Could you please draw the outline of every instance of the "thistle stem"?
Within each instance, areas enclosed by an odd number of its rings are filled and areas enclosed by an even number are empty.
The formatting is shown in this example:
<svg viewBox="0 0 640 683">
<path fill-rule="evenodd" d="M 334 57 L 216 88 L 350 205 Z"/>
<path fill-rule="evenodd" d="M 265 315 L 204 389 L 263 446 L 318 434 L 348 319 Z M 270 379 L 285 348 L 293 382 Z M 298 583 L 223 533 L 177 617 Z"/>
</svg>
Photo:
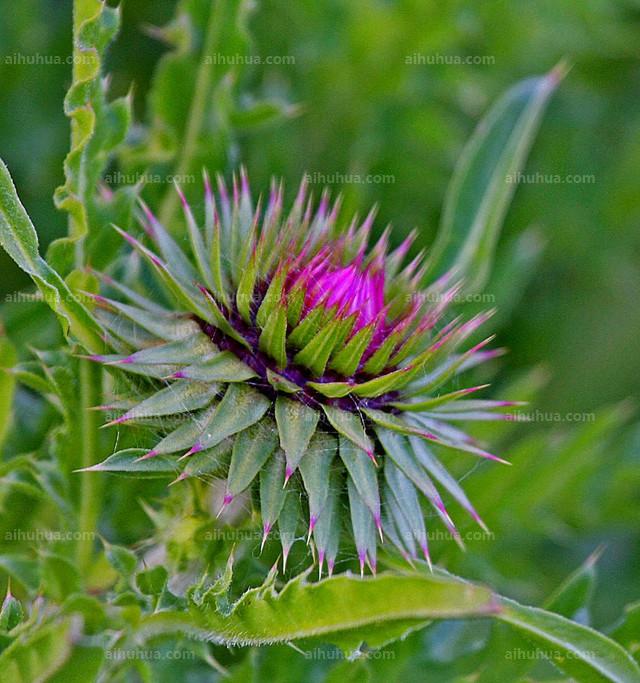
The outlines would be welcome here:
<svg viewBox="0 0 640 683">
<path fill-rule="evenodd" d="M 181 147 L 176 168 L 175 176 L 179 178 L 187 174 L 197 147 L 199 134 L 203 124 L 210 95 L 213 69 L 213 64 L 206 61 L 206 55 L 213 54 L 215 47 L 219 40 L 220 30 L 223 24 L 224 0 L 217 0 L 211 9 L 196 79 L 194 96 L 191 105 L 187 122 L 184 143 Z M 165 195 L 158 214 L 161 223 L 169 225 L 178 206 L 178 194 L 171 188 Z"/>
<path fill-rule="evenodd" d="M 95 463 L 98 449 L 99 429 L 99 413 L 90 408 L 99 404 L 101 395 L 101 368 L 90 360 L 79 360 L 80 396 L 80 407 L 78 431 L 80 447 L 81 467 L 88 467 Z M 77 562 L 82 574 L 86 575 L 92 558 L 95 534 L 99 513 L 100 491 L 100 479 L 87 473 L 82 473 L 80 481 L 80 499 L 78 525 L 80 535 L 76 551 Z"/>
</svg>

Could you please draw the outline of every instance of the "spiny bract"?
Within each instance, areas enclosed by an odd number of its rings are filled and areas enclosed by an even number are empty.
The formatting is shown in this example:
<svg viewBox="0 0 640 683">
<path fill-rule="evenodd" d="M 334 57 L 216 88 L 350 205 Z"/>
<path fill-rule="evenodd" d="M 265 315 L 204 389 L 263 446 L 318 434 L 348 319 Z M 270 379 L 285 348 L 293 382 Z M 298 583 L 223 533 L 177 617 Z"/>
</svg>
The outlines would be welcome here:
<svg viewBox="0 0 640 683">
<path fill-rule="evenodd" d="M 300 499 L 306 500 L 309 537 L 314 539 L 319 565 L 333 572 L 343 523 L 341 497 L 348 497 L 352 531 L 361 567 L 367 562 L 374 572 L 378 539 L 387 539 L 409 560 L 419 548 L 430 562 L 420 491 L 455 539 L 461 540 L 434 482 L 438 483 L 482 526 L 481 520 L 457 482 L 436 457 L 434 445 L 498 461 L 450 422 L 505 417 L 495 410 L 512 404 L 507 402 L 465 399 L 480 386 L 443 393 L 442 388 L 457 375 L 496 354 L 483 349 L 489 339 L 461 352 L 462 343 L 488 318 L 488 314 L 442 324 L 443 314 L 460 289 L 450 273 L 419 292 L 424 273 L 419 257 L 403 267 L 413 236 L 388 254 L 388 228 L 372 249 L 367 247 L 374 214 L 343 229 L 338 221 L 339 200 L 330 208 L 326 192 L 315 211 L 304 181 L 289 214 L 283 214 L 283 189 L 273 184 L 265 210 L 253 207 L 246 175 L 242 173 L 230 196 L 220 177 L 216 198 L 205 173 L 204 226 L 201 230 L 188 203 L 181 196 L 191 254 L 187 254 L 144 204 L 140 220 L 155 250 L 120 229 L 121 235 L 156 273 L 171 309 L 142 294 L 142 277 L 134 289 L 103 273 L 103 282 L 117 297 L 95 296 L 95 312 L 115 353 L 91 358 L 143 377 L 148 391 L 143 401 L 128 398 L 112 406 L 124 412 L 109 424 L 152 422 L 163 436 L 143 458 L 175 454 L 187 465 L 179 479 L 201 472 L 226 472 L 225 506 L 258 479 L 264 539 L 278 523 L 285 563 L 301 516 Z"/>
</svg>

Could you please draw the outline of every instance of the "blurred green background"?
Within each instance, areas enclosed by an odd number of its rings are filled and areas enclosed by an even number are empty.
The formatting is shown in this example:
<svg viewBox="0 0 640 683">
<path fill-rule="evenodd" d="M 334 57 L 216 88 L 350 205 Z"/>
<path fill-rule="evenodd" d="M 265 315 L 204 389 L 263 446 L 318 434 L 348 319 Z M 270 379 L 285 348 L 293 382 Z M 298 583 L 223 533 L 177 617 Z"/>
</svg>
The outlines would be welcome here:
<svg viewBox="0 0 640 683">
<path fill-rule="evenodd" d="M 491 487 L 501 473 L 483 468 L 464 482 L 496 533 L 495 542 L 477 541 L 463 557 L 454 549 L 445 549 L 447 566 L 463 575 L 488 581 L 501 592 L 532 602 L 541 600 L 601 542 L 607 545 L 601 564 L 605 578 L 595 607 L 601 624 L 614 617 L 625 603 L 638 598 L 639 569 L 640 440 L 633 405 L 611 419 L 610 406 L 636 394 L 640 383 L 640 195 L 637 188 L 640 171 L 640 2 L 629 0 L 440 2 L 420 0 L 365 0 L 310 2 L 261 0 L 249 22 L 254 54 L 264 62 L 242 69 L 241 97 L 269 96 L 299 105 L 297 117 L 237 135 L 226 158 L 216 161 L 225 174 L 246 163 L 254 189 L 266 187 L 271 175 L 282 177 L 292 191 L 304 172 L 345 194 L 346 209 L 366 212 L 372 203 L 379 202 L 378 230 L 391 220 L 396 243 L 415 226 L 419 228 L 418 246 L 428 247 L 435 236 L 446 187 L 463 144 L 486 109 L 507 87 L 525 76 L 546 72 L 565 56 L 574 67 L 553 98 L 525 173 L 507 218 L 497 257 L 497 279 L 486 288 L 501 313 L 498 343 L 511 351 L 498 365 L 498 385 L 526 370 L 543 365 L 549 379 L 535 407 L 543 411 L 590 414 L 608 424 L 606 446 L 590 456 L 599 428 L 572 443 L 567 419 L 517 427 L 524 443 L 514 447 L 522 458 L 509 474 L 512 490 Z M 0 149 L 44 245 L 65 232 L 65 217 L 54 209 L 51 194 L 63 180 L 62 163 L 68 144 L 68 122 L 61 107 L 70 79 L 70 65 L 16 63 L 15 54 L 69 55 L 71 34 L 71 0 L 23 0 L 3 9 L 0 24 Z M 117 96 L 134 84 L 136 115 L 142 122 L 154 64 L 167 49 L 149 27 L 165 24 L 174 13 L 174 0 L 124 0 L 123 29 L 106 63 Z M 29 284 L 4 254 L 0 254 L 2 296 Z M 342 182 L 338 174 L 380 174 L 385 182 Z M 527 452 L 526 437 L 545 432 Z M 567 469 L 586 464 L 579 477 Z"/>
</svg>

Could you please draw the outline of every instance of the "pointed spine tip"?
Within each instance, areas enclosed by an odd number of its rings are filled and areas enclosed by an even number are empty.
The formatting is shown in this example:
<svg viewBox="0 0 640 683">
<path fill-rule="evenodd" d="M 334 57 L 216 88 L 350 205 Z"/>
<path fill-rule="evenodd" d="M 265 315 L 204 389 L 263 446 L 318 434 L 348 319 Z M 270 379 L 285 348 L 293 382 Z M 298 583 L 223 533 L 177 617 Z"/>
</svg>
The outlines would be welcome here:
<svg viewBox="0 0 640 683">
<path fill-rule="evenodd" d="M 226 493 L 224 496 L 222 504 L 216 516 L 216 518 L 218 518 L 233 500 L 234 496 L 230 493 Z"/>
<path fill-rule="evenodd" d="M 204 449 L 201 443 L 197 442 L 191 447 L 191 449 L 184 454 L 180 459 L 186 458 L 199 452 Z"/>
<path fill-rule="evenodd" d="M 269 534 L 272 528 L 272 525 L 268 523 L 264 523 L 263 528 L 263 534 L 260 547 L 260 553 L 262 553 L 265 544 Z"/>
<path fill-rule="evenodd" d="M 188 478 L 189 474 L 186 472 L 182 472 L 176 479 L 171 482 L 168 486 L 172 486 Z"/>
<path fill-rule="evenodd" d="M 373 450 L 371 449 L 364 449 L 366 454 L 377 468 L 378 463 L 377 461 Z"/>
<path fill-rule="evenodd" d="M 383 530 L 382 525 L 380 513 L 376 513 L 378 514 L 374 515 L 374 520 L 381 542 L 384 542 Z"/>
<path fill-rule="evenodd" d="M 158 455 L 159 453 L 157 450 L 153 449 L 144 454 L 135 461 L 138 462 L 143 461 L 154 457 Z"/>
<path fill-rule="evenodd" d="M 131 417 L 126 414 L 106 423 L 100 427 L 101 429 L 121 424 L 129 420 L 130 418 Z"/>
<path fill-rule="evenodd" d="M 294 469 L 287 465 L 285 470 L 285 474 L 283 488 L 286 486 L 289 480 L 293 474 L 294 473 Z"/>
<path fill-rule="evenodd" d="M 316 515 L 311 515 L 309 523 L 307 538 L 307 544 L 309 544 L 311 537 L 313 531 L 316 525 L 318 519 Z"/>
<path fill-rule="evenodd" d="M 362 579 L 364 576 L 364 569 L 367 555 L 365 550 L 362 549 L 358 551 L 358 556 L 360 568 L 360 575 Z"/>
<path fill-rule="evenodd" d="M 433 568 L 429 550 L 427 545 L 425 541 L 424 543 L 421 544 L 421 547 L 425 560 L 426 561 L 430 572 L 433 573 Z"/>
</svg>

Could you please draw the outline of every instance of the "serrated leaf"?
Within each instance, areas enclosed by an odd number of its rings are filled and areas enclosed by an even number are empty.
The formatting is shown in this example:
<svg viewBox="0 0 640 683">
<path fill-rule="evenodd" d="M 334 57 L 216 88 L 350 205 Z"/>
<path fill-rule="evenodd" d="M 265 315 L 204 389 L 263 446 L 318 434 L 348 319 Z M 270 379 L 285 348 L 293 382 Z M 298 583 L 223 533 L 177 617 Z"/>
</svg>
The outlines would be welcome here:
<svg viewBox="0 0 640 683">
<path fill-rule="evenodd" d="M 263 591 L 262 587 L 249 590 L 234 606 L 230 614 L 224 616 L 213 610 L 193 610 L 188 614 L 176 612 L 158 613 L 142 619 L 139 631 L 141 638 L 146 634 L 179 633 L 188 629 L 193 633 L 206 633 L 206 638 L 229 644 L 256 645 L 305 640 L 315 638 L 338 645 L 350 655 L 366 640 L 372 648 L 391 641 L 424 624 L 428 620 L 440 618 L 469 618 L 475 616 L 488 616 L 495 611 L 495 603 L 489 589 L 453 579 L 413 573 L 398 574 L 384 573 L 364 580 L 347 574 L 336 576 L 314 583 L 307 583 L 302 575 L 290 582 L 277 594 L 272 590 Z M 369 629 L 374 629 L 387 624 L 386 630 L 369 640 Z"/>
</svg>

